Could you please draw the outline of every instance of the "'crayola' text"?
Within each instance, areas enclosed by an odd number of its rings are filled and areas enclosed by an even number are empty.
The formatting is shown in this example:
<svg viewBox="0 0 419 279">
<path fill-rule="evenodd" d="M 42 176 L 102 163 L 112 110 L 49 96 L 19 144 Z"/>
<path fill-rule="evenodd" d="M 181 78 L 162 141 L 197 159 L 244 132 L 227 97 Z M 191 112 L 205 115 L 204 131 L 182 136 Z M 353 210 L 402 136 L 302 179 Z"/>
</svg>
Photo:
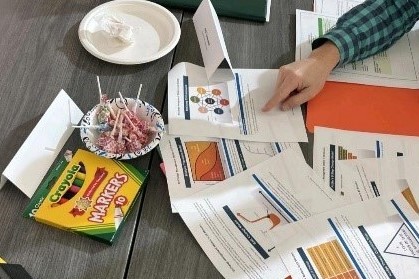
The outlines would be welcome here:
<svg viewBox="0 0 419 279">
<path fill-rule="evenodd" d="M 66 174 L 64 178 L 61 182 L 58 188 L 55 193 L 50 196 L 49 199 L 52 202 L 57 202 L 61 197 L 63 192 L 65 192 L 72 184 L 74 180 L 76 175 L 80 168 L 80 165 L 74 165 L 69 169 L 67 169 Z"/>
</svg>

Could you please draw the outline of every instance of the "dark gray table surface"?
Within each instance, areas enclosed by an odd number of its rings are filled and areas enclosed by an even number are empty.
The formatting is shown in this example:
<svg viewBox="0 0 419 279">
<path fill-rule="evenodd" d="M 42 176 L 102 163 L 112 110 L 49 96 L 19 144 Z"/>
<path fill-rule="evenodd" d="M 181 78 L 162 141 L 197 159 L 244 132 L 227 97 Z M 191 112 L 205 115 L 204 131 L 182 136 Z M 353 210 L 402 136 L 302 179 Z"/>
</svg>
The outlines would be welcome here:
<svg viewBox="0 0 419 279">
<path fill-rule="evenodd" d="M 98 100 L 96 75 L 101 77 L 102 90 L 112 95 L 120 91 L 127 95 L 135 96 L 139 86 L 143 83 L 142 98 L 162 111 L 164 119 L 167 119 L 167 72 L 178 62 L 189 62 L 202 65 L 202 59 L 191 18 L 192 12 L 178 9 L 169 9 L 181 23 L 182 32 L 180 41 L 176 48 L 164 57 L 146 64 L 127 66 L 108 63 L 95 58 L 84 49 L 79 41 L 77 32 L 80 21 L 90 10 L 107 1 L 89 0 L 44 0 L 34 1 L 16 0 L 12 1 L 0 0 L 0 132 L 0 171 L 5 168 L 59 91 L 63 88 L 83 111 L 88 111 Z M 0 191 L 0 256 L 9 262 L 23 265 L 34 278 L 44 279 L 55 278 L 222 278 L 200 247 L 178 215 L 171 213 L 167 184 L 159 168 L 160 159 L 155 151 L 131 162 L 138 168 L 149 169 L 151 174 L 149 182 L 113 246 L 106 245 L 84 237 L 66 232 L 23 218 L 22 213 L 29 200 L 25 195 L 9 182 Z M 276 68 L 294 60 L 295 42 L 295 9 L 312 10 L 312 0 L 272 0 L 270 22 L 264 23 L 221 17 L 220 21 L 229 55 L 234 68 Z M 300 144 L 309 165 L 312 159 L 312 135 L 309 143 Z M 66 147 L 72 148 L 83 147 L 76 131 L 71 137 Z"/>
</svg>

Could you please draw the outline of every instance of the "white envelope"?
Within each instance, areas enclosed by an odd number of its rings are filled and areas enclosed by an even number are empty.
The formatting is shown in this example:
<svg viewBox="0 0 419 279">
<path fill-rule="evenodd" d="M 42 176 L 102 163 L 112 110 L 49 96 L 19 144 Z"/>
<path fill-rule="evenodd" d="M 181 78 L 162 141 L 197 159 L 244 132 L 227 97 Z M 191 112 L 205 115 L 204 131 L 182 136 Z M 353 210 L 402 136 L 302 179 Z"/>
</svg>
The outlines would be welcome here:
<svg viewBox="0 0 419 279">
<path fill-rule="evenodd" d="M 9 180 L 23 192 L 27 196 L 31 198 L 37 188 L 55 159 L 74 130 L 73 125 L 78 123 L 84 114 L 67 94 L 64 90 L 61 90 L 18 151 L 1 175 L 0 190 L 8 180 Z"/>
</svg>

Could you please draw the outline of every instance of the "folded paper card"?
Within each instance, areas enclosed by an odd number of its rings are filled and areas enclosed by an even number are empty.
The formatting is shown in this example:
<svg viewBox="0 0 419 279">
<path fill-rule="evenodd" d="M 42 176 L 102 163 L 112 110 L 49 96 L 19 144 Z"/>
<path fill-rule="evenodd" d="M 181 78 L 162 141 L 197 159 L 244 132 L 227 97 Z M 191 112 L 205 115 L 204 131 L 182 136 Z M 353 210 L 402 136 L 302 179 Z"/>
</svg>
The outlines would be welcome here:
<svg viewBox="0 0 419 279">
<path fill-rule="evenodd" d="M 368 132 L 415 136 L 419 136 L 419 121 L 417 121 L 419 109 L 419 90 L 415 89 L 407 89 L 371 86 L 356 84 L 332 82 L 327 82 L 323 90 L 313 99 L 308 102 L 306 125 L 309 132 L 314 132 L 314 126 L 318 126 L 348 130 Z"/>
<path fill-rule="evenodd" d="M 223 36 L 220 24 L 216 13 L 210 0 L 204 0 L 197 10 L 193 17 L 193 21 L 198 39 L 203 59 L 208 80 L 217 81 L 225 81 L 234 79 L 234 75 Z M 226 69 L 218 69 L 222 67 Z"/>
<path fill-rule="evenodd" d="M 79 122 L 83 115 L 83 113 L 65 91 L 61 90 L 23 144 L 17 152 L 2 174 L 0 184 L 1 189 L 8 179 L 23 192 L 26 196 L 31 197 L 37 188 L 55 159 L 74 129 L 72 125 Z M 32 167 L 36 164 L 36 168 Z"/>
</svg>

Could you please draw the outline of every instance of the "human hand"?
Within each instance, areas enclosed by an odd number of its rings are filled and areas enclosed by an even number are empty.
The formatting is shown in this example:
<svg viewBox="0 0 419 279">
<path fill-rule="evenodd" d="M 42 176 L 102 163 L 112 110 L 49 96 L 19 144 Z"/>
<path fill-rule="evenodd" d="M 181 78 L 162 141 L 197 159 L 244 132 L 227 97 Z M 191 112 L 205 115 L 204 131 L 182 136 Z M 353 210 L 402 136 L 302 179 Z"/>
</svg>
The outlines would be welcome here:
<svg viewBox="0 0 419 279">
<path fill-rule="evenodd" d="M 339 61 L 339 52 L 337 48 L 332 42 L 328 41 L 318 48 L 313 51 L 308 58 L 285 65 L 279 68 L 277 83 L 274 94 L 271 98 L 265 105 L 262 110 L 267 112 L 279 104 L 281 110 L 287 110 L 302 104 L 316 96 L 323 87 L 328 76 Z"/>
</svg>

